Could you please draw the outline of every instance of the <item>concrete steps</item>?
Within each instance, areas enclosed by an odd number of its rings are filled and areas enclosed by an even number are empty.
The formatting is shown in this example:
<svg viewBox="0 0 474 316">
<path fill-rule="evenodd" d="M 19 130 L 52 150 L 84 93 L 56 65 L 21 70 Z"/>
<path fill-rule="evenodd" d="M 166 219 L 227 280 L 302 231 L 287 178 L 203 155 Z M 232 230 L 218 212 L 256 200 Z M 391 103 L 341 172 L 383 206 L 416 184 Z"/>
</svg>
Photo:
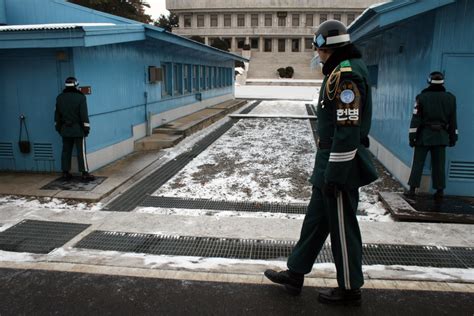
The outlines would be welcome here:
<svg viewBox="0 0 474 316">
<path fill-rule="evenodd" d="M 174 146 L 186 137 L 214 123 L 229 113 L 234 111 L 248 102 L 244 100 L 229 100 L 224 102 L 198 111 L 153 129 L 153 133 L 151 136 L 145 137 L 135 142 L 135 151 L 157 150 Z"/>
</svg>

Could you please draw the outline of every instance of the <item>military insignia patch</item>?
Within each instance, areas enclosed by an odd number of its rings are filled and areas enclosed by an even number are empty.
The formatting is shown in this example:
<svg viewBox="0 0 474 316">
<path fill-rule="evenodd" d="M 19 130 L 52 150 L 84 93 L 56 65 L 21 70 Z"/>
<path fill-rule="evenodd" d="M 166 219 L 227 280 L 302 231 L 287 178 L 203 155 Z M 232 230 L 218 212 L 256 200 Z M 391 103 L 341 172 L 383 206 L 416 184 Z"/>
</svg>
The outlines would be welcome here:
<svg viewBox="0 0 474 316">
<path fill-rule="evenodd" d="M 347 89 L 341 92 L 340 98 L 343 103 L 350 103 L 354 101 L 355 97 L 354 91 Z"/>
<path fill-rule="evenodd" d="M 359 90 L 354 82 L 350 81 L 344 81 L 339 86 L 336 93 L 337 97 L 336 110 L 336 124 L 340 126 L 358 126 L 360 123 L 361 100 L 361 96 Z"/>
</svg>

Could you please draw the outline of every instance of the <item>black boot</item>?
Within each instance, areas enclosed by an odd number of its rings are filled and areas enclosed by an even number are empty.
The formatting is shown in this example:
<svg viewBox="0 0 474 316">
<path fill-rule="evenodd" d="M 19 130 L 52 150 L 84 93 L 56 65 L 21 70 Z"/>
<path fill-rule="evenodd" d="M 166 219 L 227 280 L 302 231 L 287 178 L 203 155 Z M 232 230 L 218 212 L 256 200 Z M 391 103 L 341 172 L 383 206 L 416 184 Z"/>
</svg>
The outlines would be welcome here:
<svg viewBox="0 0 474 316">
<path fill-rule="evenodd" d="M 361 293 L 360 289 L 347 290 L 340 288 L 330 289 L 324 290 L 319 293 L 318 299 L 321 303 L 335 305 L 347 305 L 360 306 L 361 302 Z"/>
<path fill-rule="evenodd" d="M 73 178 L 72 174 L 66 171 L 62 173 L 62 175 L 61 179 L 64 181 L 69 181 Z"/>
<path fill-rule="evenodd" d="M 442 189 L 438 189 L 434 195 L 433 196 L 433 197 L 435 201 L 435 203 L 442 203 L 444 198 L 444 190 Z"/>
<path fill-rule="evenodd" d="M 409 190 L 404 192 L 404 196 L 409 197 L 407 198 L 412 198 L 416 197 L 416 187 L 410 186 L 410 189 Z"/>
<path fill-rule="evenodd" d="M 81 180 L 84 182 L 89 182 L 95 180 L 95 176 L 92 175 L 87 172 L 82 172 L 82 175 Z"/>
<path fill-rule="evenodd" d="M 264 272 L 265 276 L 271 281 L 275 283 L 284 285 L 285 288 L 289 294 L 294 295 L 300 295 L 301 291 L 304 281 L 304 274 L 296 273 L 289 270 L 283 271 L 278 272 L 274 270 L 269 269 Z"/>
</svg>

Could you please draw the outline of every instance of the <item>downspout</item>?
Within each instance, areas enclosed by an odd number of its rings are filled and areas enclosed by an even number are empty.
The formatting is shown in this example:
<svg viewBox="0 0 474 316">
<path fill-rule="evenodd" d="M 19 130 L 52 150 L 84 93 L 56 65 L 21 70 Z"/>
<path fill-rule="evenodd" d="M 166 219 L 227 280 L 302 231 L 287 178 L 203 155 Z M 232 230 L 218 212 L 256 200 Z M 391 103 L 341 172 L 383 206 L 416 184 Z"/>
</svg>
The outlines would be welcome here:
<svg viewBox="0 0 474 316">
<path fill-rule="evenodd" d="M 7 24 L 6 15 L 6 1 L 4 0 L 0 0 L 0 25 L 5 25 Z"/>
</svg>

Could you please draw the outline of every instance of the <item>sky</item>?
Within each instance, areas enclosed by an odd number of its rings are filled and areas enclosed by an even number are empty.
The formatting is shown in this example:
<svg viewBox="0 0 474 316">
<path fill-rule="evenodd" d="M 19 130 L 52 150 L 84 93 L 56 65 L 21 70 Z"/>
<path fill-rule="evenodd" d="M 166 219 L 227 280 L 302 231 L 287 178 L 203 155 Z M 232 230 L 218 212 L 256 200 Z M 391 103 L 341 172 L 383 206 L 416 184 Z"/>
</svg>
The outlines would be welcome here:
<svg viewBox="0 0 474 316">
<path fill-rule="evenodd" d="M 165 4 L 165 0 L 146 0 L 146 1 L 150 6 L 150 8 L 146 8 L 146 13 L 151 15 L 153 19 L 157 19 L 160 15 L 161 14 L 165 14 L 166 16 L 169 12 L 166 8 Z"/>
</svg>

